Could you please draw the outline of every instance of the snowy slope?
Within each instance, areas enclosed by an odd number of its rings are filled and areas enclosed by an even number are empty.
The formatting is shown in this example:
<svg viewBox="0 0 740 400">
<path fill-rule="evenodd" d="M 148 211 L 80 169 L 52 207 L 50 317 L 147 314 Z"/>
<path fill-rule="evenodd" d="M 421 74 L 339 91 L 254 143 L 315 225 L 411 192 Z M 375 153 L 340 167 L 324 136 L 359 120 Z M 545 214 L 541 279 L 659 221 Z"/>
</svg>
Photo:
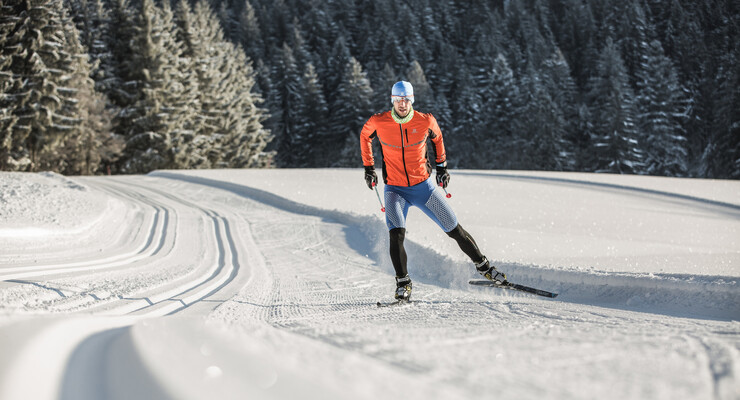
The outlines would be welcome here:
<svg viewBox="0 0 740 400">
<path fill-rule="evenodd" d="M 740 399 L 740 182 L 560 173 L 496 171 L 453 171 L 450 201 L 462 224 L 511 280 L 561 293 L 556 300 L 467 285 L 474 268 L 450 239 L 417 210 L 410 210 L 407 246 L 416 302 L 408 306 L 378 309 L 374 302 L 393 296 L 393 273 L 387 253 L 387 232 L 376 196 L 364 186 L 361 170 L 216 170 L 212 171 L 159 171 L 146 176 L 66 178 L 53 174 L 0 174 L 0 399 L 170 398 L 174 399 L 309 398 L 378 398 L 390 396 L 425 399 L 487 398 Z"/>
</svg>

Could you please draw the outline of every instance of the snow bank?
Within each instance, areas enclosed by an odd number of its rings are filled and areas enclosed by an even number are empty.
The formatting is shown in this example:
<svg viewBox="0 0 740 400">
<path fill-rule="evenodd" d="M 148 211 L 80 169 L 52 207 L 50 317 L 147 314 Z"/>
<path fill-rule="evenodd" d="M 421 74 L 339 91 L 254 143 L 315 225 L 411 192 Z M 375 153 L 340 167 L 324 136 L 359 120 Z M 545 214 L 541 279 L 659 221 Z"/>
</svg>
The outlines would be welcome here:
<svg viewBox="0 0 740 400">
<path fill-rule="evenodd" d="M 84 399 L 103 398 L 92 393 L 81 393 L 74 389 L 79 386 L 102 388 L 106 386 L 106 372 L 111 365 L 122 365 L 126 367 L 134 367 L 123 362 L 125 354 L 111 352 L 111 358 L 107 366 L 103 355 L 80 354 L 78 349 L 90 336 L 102 331 L 131 324 L 136 320 L 130 317 L 106 318 L 76 317 L 55 317 L 48 316 L 39 318 L 20 318 L 12 322 L 12 329 L 4 329 L 3 339 L 0 343 L 0 352 L 5 360 L 0 366 L 0 398 L 11 400 L 18 399 L 38 399 L 67 398 Z M 88 385 L 84 380 L 92 379 L 96 382 L 92 385 Z M 85 374 L 81 373 L 77 368 L 85 366 Z M 93 340 L 95 344 L 100 345 L 99 341 Z"/>
<path fill-rule="evenodd" d="M 91 190 L 81 183 L 58 174 L 48 172 L 38 173 L 20 173 L 0 172 L 0 238 L 9 238 L 36 237 L 56 234 L 81 232 L 99 220 L 114 200 L 103 193 Z"/>
</svg>

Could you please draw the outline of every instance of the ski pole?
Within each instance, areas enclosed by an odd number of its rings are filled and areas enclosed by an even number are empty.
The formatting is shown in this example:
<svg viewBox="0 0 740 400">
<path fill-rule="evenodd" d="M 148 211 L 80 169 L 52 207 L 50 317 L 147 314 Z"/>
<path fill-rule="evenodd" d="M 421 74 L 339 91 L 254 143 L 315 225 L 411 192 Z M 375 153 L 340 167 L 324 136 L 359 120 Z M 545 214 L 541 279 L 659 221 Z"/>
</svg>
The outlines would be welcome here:
<svg viewBox="0 0 740 400">
<path fill-rule="evenodd" d="M 377 183 L 375 182 L 374 181 L 372 185 L 374 189 L 378 199 L 381 206 L 381 211 L 384 212 L 385 212 L 385 208 L 381 199 L 379 193 L 377 189 Z"/>
<path fill-rule="evenodd" d="M 451 194 L 446 191 L 446 189 L 440 181 L 439 186 L 442 188 L 446 195 L 446 198 L 451 198 L 452 196 Z"/>
</svg>

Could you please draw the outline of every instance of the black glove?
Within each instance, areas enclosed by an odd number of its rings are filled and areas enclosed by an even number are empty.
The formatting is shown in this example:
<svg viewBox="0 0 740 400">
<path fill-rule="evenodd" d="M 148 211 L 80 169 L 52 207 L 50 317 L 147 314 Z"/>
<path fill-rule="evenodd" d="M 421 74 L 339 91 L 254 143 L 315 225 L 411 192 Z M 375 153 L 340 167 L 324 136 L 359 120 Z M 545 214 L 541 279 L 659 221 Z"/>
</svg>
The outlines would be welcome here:
<svg viewBox="0 0 740 400">
<path fill-rule="evenodd" d="M 436 169 L 436 178 L 437 184 L 443 188 L 446 188 L 448 185 L 450 180 L 450 176 L 447 171 L 446 162 L 441 164 L 437 164 Z"/>
<path fill-rule="evenodd" d="M 374 166 L 365 166 L 365 175 L 364 175 L 367 186 L 372 190 L 375 185 L 377 185 L 378 179 L 378 178 L 375 172 Z"/>
</svg>

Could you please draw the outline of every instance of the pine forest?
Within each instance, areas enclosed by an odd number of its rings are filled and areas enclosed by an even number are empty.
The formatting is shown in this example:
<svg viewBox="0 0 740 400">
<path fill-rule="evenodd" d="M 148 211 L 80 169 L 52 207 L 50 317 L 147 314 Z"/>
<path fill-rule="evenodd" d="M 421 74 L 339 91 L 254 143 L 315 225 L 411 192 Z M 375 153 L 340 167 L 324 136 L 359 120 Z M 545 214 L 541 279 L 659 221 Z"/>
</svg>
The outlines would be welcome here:
<svg viewBox="0 0 740 400">
<path fill-rule="evenodd" d="M 399 79 L 414 84 L 415 109 L 435 114 L 443 133 L 451 168 L 574 171 L 707 178 L 740 179 L 740 0 L 725 0 L 165 0 L 0 0 L 0 171 L 52 171 L 70 175 L 146 173 L 155 169 L 361 167 L 358 132 L 371 114 L 390 109 L 390 88 Z"/>
</svg>

